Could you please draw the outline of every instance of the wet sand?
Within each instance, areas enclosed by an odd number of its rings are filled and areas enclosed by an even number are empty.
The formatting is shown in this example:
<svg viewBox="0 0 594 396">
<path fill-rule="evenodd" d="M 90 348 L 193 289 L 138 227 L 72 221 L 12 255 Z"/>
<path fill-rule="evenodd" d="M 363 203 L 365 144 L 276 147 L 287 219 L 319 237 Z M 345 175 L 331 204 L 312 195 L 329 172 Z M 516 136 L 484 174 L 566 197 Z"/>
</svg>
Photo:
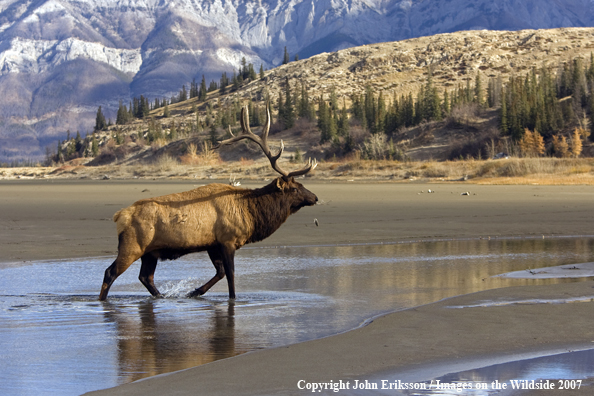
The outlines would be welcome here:
<svg viewBox="0 0 594 396">
<path fill-rule="evenodd" d="M 108 395 L 195 394 L 303 394 L 297 388 L 297 380 L 324 382 L 366 377 L 393 370 L 451 360 L 591 345 L 594 340 L 590 317 L 594 303 L 510 305 L 456 309 L 446 308 L 451 305 L 473 305 L 478 301 L 494 299 L 556 299 L 594 295 L 591 281 L 547 286 L 498 289 L 460 297 L 377 318 L 370 325 L 344 334 L 282 348 L 254 352 L 173 374 L 160 376 L 96 393 Z M 522 237 L 548 237 L 570 235 L 592 235 L 592 210 L 594 186 L 483 186 L 464 184 L 409 184 L 321 183 L 307 179 L 304 184 L 318 195 L 322 205 L 303 209 L 259 246 L 379 243 L 436 239 Z M 0 241 L 3 253 L 0 266 L 36 260 L 106 255 L 106 267 L 116 253 L 117 238 L 111 218 L 114 212 L 140 199 L 190 189 L 204 183 L 180 181 L 54 181 L 0 181 Z M 263 183 L 247 183 L 248 187 L 262 187 Z"/>
</svg>

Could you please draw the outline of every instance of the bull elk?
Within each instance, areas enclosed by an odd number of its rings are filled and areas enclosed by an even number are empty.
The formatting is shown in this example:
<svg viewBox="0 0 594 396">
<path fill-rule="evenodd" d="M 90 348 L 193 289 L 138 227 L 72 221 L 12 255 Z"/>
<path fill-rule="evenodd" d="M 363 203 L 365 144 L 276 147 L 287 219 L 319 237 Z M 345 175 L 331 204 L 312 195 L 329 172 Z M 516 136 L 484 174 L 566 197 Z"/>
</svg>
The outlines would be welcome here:
<svg viewBox="0 0 594 396">
<path fill-rule="evenodd" d="M 315 205 L 318 197 L 294 180 L 295 176 L 304 175 L 316 167 L 317 163 L 310 160 L 305 168 L 290 172 L 283 170 L 277 162 L 285 148 L 282 142 L 278 154 L 272 155 L 267 142 L 270 125 L 270 114 L 268 110 L 265 125 L 259 137 L 250 131 L 247 107 L 241 110 L 241 133 L 221 142 L 215 148 L 242 140 L 248 139 L 258 144 L 270 162 L 273 169 L 281 175 L 266 186 L 253 190 L 222 184 L 211 184 L 185 192 L 140 200 L 116 213 L 113 218 L 117 225 L 118 241 L 118 255 L 114 262 L 106 269 L 99 299 L 105 300 L 112 284 L 131 264 L 141 258 L 139 280 L 153 296 L 161 296 L 154 283 L 154 274 L 158 260 L 173 260 L 190 253 L 203 251 L 207 252 L 216 270 L 215 276 L 202 286 L 189 293 L 189 297 L 202 295 L 221 279 L 227 276 L 229 298 L 235 298 L 234 274 L 234 252 L 246 244 L 263 240 L 276 231 L 289 216 L 305 206 Z"/>
</svg>

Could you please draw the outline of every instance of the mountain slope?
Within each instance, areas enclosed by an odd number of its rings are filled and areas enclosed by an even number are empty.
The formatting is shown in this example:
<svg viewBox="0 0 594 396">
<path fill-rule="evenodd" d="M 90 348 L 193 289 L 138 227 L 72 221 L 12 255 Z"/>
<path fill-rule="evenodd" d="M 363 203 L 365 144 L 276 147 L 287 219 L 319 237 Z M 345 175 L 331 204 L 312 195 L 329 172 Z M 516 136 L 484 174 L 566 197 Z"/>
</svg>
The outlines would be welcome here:
<svg viewBox="0 0 594 396">
<path fill-rule="evenodd" d="M 167 2 L 152 0 L 0 0 L 0 93 L 0 161 L 42 155 L 47 144 L 65 136 L 66 130 L 88 132 L 94 124 L 96 108 L 101 105 L 108 117 L 114 118 L 119 99 L 127 103 L 132 96 L 167 97 L 195 78 L 218 79 L 223 71 L 231 73 L 238 68 L 243 57 L 257 68 L 262 64 L 267 68 L 281 64 L 285 46 L 291 55 L 299 54 L 302 59 L 317 54 L 362 45 L 467 29 L 512 29 L 593 26 L 592 7 L 590 0 L 484 0 L 469 2 L 460 0 L 418 1 L 372 0 L 174 0 Z"/>
</svg>

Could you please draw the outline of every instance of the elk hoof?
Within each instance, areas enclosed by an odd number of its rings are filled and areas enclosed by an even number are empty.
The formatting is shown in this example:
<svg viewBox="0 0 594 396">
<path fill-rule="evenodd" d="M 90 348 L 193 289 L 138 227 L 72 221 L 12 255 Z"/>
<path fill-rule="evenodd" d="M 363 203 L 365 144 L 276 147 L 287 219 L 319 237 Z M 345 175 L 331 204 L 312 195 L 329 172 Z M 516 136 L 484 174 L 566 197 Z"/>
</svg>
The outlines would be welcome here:
<svg viewBox="0 0 594 396">
<path fill-rule="evenodd" d="M 199 289 L 201 288 L 199 288 L 187 294 L 187 297 L 190 298 L 196 297 L 200 296 L 204 294 L 204 292 Z"/>
</svg>

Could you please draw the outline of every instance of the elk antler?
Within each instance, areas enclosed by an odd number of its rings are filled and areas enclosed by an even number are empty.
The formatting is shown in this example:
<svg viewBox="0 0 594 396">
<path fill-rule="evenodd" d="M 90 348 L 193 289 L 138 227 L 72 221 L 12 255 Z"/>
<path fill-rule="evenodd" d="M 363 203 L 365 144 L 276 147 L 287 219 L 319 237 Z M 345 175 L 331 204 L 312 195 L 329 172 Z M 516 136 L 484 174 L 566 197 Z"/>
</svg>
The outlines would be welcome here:
<svg viewBox="0 0 594 396">
<path fill-rule="evenodd" d="M 310 159 L 307 166 L 300 170 L 288 172 L 282 169 L 277 162 L 284 150 L 284 145 L 281 139 L 280 148 L 276 155 L 272 155 L 267 142 L 267 139 L 270 127 L 270 113 L 268 107 L 266 107 L 266 122 L 264 127 L 260 136 L 255 135 L 251 130 L 249 126 L 249 115 L 247 105 L 241 108 L 241 115 L 240 122 L 242 130 L 237 136 L 233 135 L 229 126 L 229 132 L 232 137 L 228 139 L 219 142 L 219 144 L 213 149 L 236 142 L 243 139 L 247 139 L 251 140 L 260 146 L 266 156 L 269 160 L 273 169 L 280 174 L 287 180 L 292 177 L 306 174 L 317 166 L 317 162 Z"/>
</svg>

